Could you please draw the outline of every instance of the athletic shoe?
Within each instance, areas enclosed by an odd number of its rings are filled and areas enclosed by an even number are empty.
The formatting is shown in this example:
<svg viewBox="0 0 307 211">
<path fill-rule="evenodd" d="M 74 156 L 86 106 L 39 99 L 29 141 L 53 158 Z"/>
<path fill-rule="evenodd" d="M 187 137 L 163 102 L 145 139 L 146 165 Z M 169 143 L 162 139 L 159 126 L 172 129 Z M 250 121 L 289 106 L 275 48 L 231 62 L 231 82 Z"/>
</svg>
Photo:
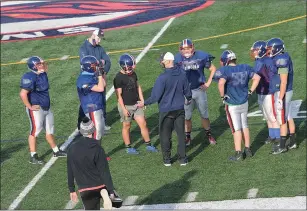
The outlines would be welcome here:
<svg viewBox="0 0 307 211">
<path fill-rule="evenodd" d="M 252 157 L 253 155 L 253 154 L 250 148 L 245 147 L 244 151 L 245 157 Z"/>
<path fill-rule="evenodd" d="M 164 162 L 164 166 L 169 167 L 171 166 L 171 161 L 169 160 L 165 161 Z"/>
<path fill-rule="evenodd" d="M 297 144 L 295 143 L 291 143 L 288 145 L 288 149 L 294 149 L 298 148 Z"/>
<path fill-rule="evenodd" d="M 230 157 L 229 156 L 229 160 L 234 161 L 238 161 L 243 160 L 243 153 L 240 151 L 236 151 L 234 155 Z"/>
<path fill-rule="evenodd" d="M 102 189 L 100 192 L 101 196 L 103 200 L 103 208 L 106 209 L 112 209 L 112 202 L 110 198 L 107 190 L 106 189 Z"/>
<path fill-rule="evenodd" d="M 34 156 L 30 156 L 30 160 L 29 163 L 33 164 L 37 164 L 41 165 L 45 164 L 43 163 L 45 162 L 39 159 L 37 154 L 32 155 Z"/>
<path fill-rule="evenodd" d="M 136 155 L 140 153 L 134 148 L 130 147 L 131 148 L 126 148 L 126 152 L 129 154 L 135 154 Z"/>
<path fill-rule="evenodd" d="M 119 208 L 122 206 L 123 202 L 123 201 L 115 190 L 114 189 L 114 194 L 110 194 L 110 198 L 112 202 L 112 207 Z"/>
<path fill-rule="evenodd" d="M 189 163 L 186 161 L 182 162 L 180 162 L 180 166 L 185 166 Z"/>
<path fill-rule="evenodd" d="M 158 151 L 154 146 L 150 145 L 148 146 L 146 146 L 146 150 L 150 152 L 158 152 Z"/>
<path fill-rule="evenodd" d="M 186 146 L 190 146 L 191 142 L 191 138 L 187 138 L 186 136 L 185 140 L 185 144 Z"/>
<path fill-rule="evenodd" d="M 207 137 L 209 138 L 209 141 L 211 145 L 216 145 L 216 141 L 214 137 L 212 136 Z"/>
<path fill-rule="evenodd" d="M 280 146 L 277 147 L 279 148 L 277 148 L 271 153 L 275 155 L 280 154 L 287 151 L 287 148 L 280 148 Z"/>
<path fill-rule="evenodd" d="M 59 151 L 55 153 L 54 151 L 53 156 L 55 157 L 67 157 L 67 154 L 64 152 L 60 150 Z"/>
<path fill-rule="evenodd" d="M 265 144 L 270 144 L 275 142 L 275 138 L 267 137 L 266 141 L 265 139 Z"/>
<path fill-rule="evenodd" d="M 107 131 L 111 129 L 111 127 L 107 125 L 105 125 L 104 130 Z"/>
</svg>

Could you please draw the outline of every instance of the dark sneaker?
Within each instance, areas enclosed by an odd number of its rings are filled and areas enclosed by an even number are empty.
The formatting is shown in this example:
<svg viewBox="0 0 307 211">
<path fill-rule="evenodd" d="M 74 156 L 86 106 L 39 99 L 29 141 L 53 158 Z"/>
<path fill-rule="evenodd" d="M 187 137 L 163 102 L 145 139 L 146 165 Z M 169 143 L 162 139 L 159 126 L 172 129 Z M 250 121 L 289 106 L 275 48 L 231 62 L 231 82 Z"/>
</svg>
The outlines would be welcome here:
<svg viewBox="0 0 307 211">
<path fill-rule="evenodd" d="M 186 161 L 182 162 L 180 162 L 180 166 L 185 166 L 189 163 Z"/>
<path fill-rule="evenodd" d="M 164 162 L 164 166 L 169 167 L 171 166 L 171 161 L 169 160 L 165 160 Z"/>
<path fill-rule="evenodd" d="M 280 154 L 287 151 L 287 148 L 280 148 L 280 146 L 277 147 L 279 148 L 273 149 L 275 150 L 271 153 L 275 155 Z"/>
<path fill-rule="evenodd" d="M 216 145 L 216 141 L 214 137 L 212 136 L 207 137 L 209 138 L 209 141 L 211 145 Z"/>
<path fill-rule="evenodd" d="M 245 147 L 244 152 L 246 159 L 248 157 L 252 157 L 253 155 L 253 154 L 250 148 Z"/>
<path fill-rule="evenodd" d="M 114 189 L 114 194 L 110 194 L 110 198 L 112 203 L 112 207 L 119 208 L 122 206 L 123 202 L 123 201 L 115 190 Z"/>
<path fill-rule="evenodd" d="M 67 157 L 67 154 L 63 151 L 59 150 L 58 152 L 54 153 L 53 154 L 54 157 Z"/>
<path fill-rule="evenodd" d="M 37 154 L 32 155 L 34 156 L 30 156 L 30 160 L 29 163 L 33 164 L 37 164 L 41 165 L 45 164 L 43 163 L 45 162 L 39 159 Z"/>
<path fill-rule="evenodd" d="M 269 144 L 274 143 L 275 139 L 276 138 L 267 137 L 266 141 L 265 139 L 265 144 Z"/>
<path fill-rule="evenodd" d="M 229 158 L 230 161 L 238 161 L 243 160 L 243 153 L 240 151 L 236 151 L 234 155 L 230 157 Z"/>
</svg>

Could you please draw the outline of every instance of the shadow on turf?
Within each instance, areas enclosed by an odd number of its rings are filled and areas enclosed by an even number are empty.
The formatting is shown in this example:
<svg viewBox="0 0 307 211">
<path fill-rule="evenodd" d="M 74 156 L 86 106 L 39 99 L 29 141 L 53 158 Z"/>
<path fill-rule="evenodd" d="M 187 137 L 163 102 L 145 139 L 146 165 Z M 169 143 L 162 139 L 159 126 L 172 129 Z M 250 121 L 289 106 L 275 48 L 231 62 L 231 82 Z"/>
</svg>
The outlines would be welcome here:
<svg viewBox="0 0 307 211">
<path fill-rule="evenodd" d="M 169 203 L 175 203 L 180 202 L 184 195 L 189 191 L 191 184 L 190 180 L 197 174 L 197 170 L 192 170 L 188 172 L 180 179 L 168 184 L 166 184 L 154 191 L 148 196 L 142 200 L 137 204 L 139 204 L 143 205 L 144 204 L 159 204 L 164 203 L 162 204 Z"/>
<path fill-rule="evenodd" d="M 27 147 L 27 143 L 19 143 L 8 147 L 6 147 L 2 150 L 1 148 L 1 165 L 6 161 L 12 157 L 13 157 L 13 154 L 21 150 L 23 150 Z"/>
</svg>

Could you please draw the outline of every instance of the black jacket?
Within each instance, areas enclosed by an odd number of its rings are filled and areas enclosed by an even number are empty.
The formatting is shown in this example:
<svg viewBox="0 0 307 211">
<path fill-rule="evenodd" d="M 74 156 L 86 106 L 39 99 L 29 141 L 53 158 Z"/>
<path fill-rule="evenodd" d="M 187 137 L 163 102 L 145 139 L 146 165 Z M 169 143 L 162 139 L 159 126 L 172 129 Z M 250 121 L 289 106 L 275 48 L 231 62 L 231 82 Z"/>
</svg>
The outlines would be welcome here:
<svg viewBox="0 0 307 211">
<path fill-rule="evenodd" d="M 108 191 L 113 192 L 114 188 L 109 168 L 108 163 L 104 149 L 102 148 L 97 140 L 90 138 L 80 136 L 72 143 L 68 150 L 67 155 L 67 165 L 68 185 L 70 193 L 75 191 L 74 179 L 80 191 L 80 189 L 90 188 L 94 189 L 99 186 L 105 185 Z"/>
</svg>

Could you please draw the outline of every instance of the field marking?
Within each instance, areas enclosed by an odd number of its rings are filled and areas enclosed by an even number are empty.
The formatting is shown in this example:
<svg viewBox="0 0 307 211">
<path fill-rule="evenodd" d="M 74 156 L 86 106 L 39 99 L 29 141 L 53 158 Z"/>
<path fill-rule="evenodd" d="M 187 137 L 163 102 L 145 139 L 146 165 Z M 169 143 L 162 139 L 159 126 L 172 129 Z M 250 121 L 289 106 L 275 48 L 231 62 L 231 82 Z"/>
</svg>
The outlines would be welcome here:
<svg viewBox="0 0 307 211">
<path fill-rule="evenodd" d="M 206 37 L 193 40 L 193 42 L 195 42 L 212 39 L 228 36 L 245 32 L 253 31 L 258 29 L 265 28 L 281 24 L 297 20 L 302 19 L 307 17 L 307 15 L 302 15 L 304 16 L 298 16 L 293 18 L 287 19 L 269 24 L 266 24 L 261 26 L 245 29 L 227 33 L 223 34 Z M 113 51 L 107 53 L 109 54 L 114 54 L 127 52 L 135 50 L 141 50 L 144 48 L 134 48 L 130 49 L 117 50 Z M 152 46 L 153 48 L 169 46 L 175 45 L 179 45 L 181 43 L 179 42 L 174 42 L 172 43 L 162 44 L 158 45 L 154 45 Z M 20 64 L 24 64 L 24 62 L 11 62 L 9 63 L 1 63 L 1 66 L 16 65 Z M 61 59 L 59 58 L 53 58 L 49 59 L 44 60 L 46 61 L 56 61 Z M 72 59 L 79 58 L 79 56 L 70 56 L 69 59 Z"/>
<path fill-rule="evenodd" d="M 185 210 L 192 210 L 199 209 L 197 210 L 212 209 L 237 209 L 235 210 L 242 209 L 284 209 L 306 209 L 306 196 L 298 196 L 294 197 L 268 198 L 246 199 L 235 200 L 215 201 L 201 202 L 179 203 L 160 204 L 146 205 L 123 206 L 118 209 L 133 210 L 178 210 L 176 209 Z"/>
<path fill-rule="evenodd" d="M 306 44 L 307 42 L 307 38 L 304 38 L 303 43 Z"/>
<path fill-rule="evenodd" d="M 256 188 L 251 188 L 253 189 L 249 189 L 247 194 L 247 198 L 249 199 L 256 198 L 258 191 L 258 189 Z"/>
<path fill-rule="evenodd" d="M 17 208 L 20 203 L 31 190 L 41 178 L 47 171 L 55 162 L 58 158 L 59 157 L 52 157 L 44 166 L 40 171 L 29 183 L 23 190 L 19 195 L 12 203 L 9 207 L 8 209 L 11 210 L 13 210 Z"/>
<path fill-rule="evenodd" d="M 140 196 L 129 196 L 124 200 L 123 205 L 124 206 L 134 205 L 139 197 Z"/>
<path fill-rule="evenodd" d="M 65 60 L 69 59 L 69 55 L 64 55 L 64 56 L 59 59 L 61 60 Z"/>
<path fill-rule="evenodd" d="M 24 198 L 36 184 L 38 181 L 47 171 L 55 162 L 57 159 L 57 157 L 52 157 L 44 166 L 40 171 L 29 183 L 19 195 L 13 202 L 9 207 L 10 210 L 13 210 L 17 208 L 20 203 Z M 136 59 L 136 63 L 138 63 L 145 55 L 148 51 L 153 45 L 162 35 L 170 25 L 173 21 L 175 18 L 176 17 L 171 17 L 167 22 L 161 29 L 157 35 L 153 38 L 143 50 L 137 57 Z M 107 95 L 111 96 L 114 91 L 114 86 L 113 89 L 109 90 L 107 94 Z M 113 90 L 113 91 L 110 95 L 110 90 L 111 92 Z"/>
<path fill-rule="evenodd" d="M 69 200 L 64 209 L 67 210 L 65 209 L 70 209 L 68 210 L 73 209 L 74 209 L 78 203 L 77 201 L 77 203 L 70 200 Z"/>
<path fill-rule="evenodd" d="M 228 44 L 222 44 L 220 48 L 220 49 L 224 49 L 228 48 Z"/>
<path fill-rule="evenodd" d="M 187 196 L 185 201 L 188 202 L 194 202 L 198 194 L 198 192 L 189 192 Z"/>
<path fill-rule="evenodd" d="M 27 62 L 29 58 L 24 58 L 20 60 L 20 62 L 27 63 Z"/>
</svg>

